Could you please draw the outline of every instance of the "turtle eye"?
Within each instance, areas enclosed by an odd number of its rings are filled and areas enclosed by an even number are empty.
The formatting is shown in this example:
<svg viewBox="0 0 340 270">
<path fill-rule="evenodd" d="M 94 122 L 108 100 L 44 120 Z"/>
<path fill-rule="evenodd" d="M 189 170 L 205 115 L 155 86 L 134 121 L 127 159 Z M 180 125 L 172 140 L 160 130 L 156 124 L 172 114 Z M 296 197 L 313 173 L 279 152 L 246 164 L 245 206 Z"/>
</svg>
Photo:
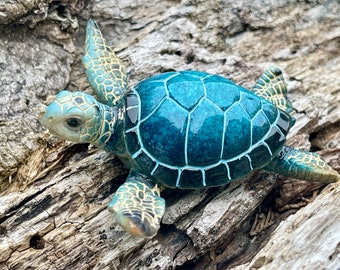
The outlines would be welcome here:
<svg viewBox="0 0 340 270">
<path fill-rule="evenodd" d="M 80 119 L 73 117 L 71 118 L 66 119 L 65 123 L 67 127 L 74 129 L 78 128 L 82 123 L 82 121 Z"/>
</svg>

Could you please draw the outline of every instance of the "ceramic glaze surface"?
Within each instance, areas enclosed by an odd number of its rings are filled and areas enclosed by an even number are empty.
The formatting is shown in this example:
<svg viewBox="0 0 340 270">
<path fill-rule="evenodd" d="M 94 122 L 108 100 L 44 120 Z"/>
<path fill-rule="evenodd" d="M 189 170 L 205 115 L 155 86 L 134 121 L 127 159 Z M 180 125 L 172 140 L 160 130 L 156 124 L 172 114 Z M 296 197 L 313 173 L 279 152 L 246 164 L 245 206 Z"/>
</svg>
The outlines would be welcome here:
<svg viewBox="0 0 340 270">
<path fill-rule="evenodd" d="M 127 106 L 126 129 L 126 144 L 129 152 L 144 173 L 157 182 L 170 187 L 194 188 L 220 185 L 248 174 L 251 170 L 263 167 L 271 160 L 284 145 L 286 136 L 292 123 L 290 116 L 276 107 L 272 103 L 237 85 L 231 81 L 220 76 L 196 71 L 167 72 L 144 80 L 129 91 L 126 97 Z"/>
</svg>

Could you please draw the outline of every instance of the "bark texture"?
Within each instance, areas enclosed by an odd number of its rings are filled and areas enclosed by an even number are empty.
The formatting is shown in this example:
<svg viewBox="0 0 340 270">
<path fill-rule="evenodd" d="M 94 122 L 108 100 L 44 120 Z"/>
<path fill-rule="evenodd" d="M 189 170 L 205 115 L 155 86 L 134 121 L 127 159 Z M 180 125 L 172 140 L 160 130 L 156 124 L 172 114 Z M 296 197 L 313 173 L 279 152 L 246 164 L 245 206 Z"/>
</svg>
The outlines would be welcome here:
<svg viewBox="0 0 340 270">
<path fill-rule="evenodd" d="M 83 0 L 61 1 L 48 0 L 30 1 L 24 0 L 10 1 L 6 0 L 0 3 L 0 263 L 0 269 L 254 269 L 340 269 L 340 184 L 323 185 L 282 178 L 262 172 L 254 172 L 251 176 L 223 187 L 192 191 L 165 190 L 162 195 L 167 201 L 167 208 L 159 233 L 153 239 L 139 239 L 128 235 L 117 226 L 106 207 L 118 186 L 124 182 L 128 172 L 118 159 L 102 151 L 87 145 L 73 145 L 56 139 L 40 126 L 39 120 L 46 106 L 60 89 L 82 90 L 91 93 L 80 60 L 83 53 L 86 21 L 90 18 L 97 20 L 104 35 L 128 67 L 130 85 L 157 73 L 172 70 L 196 69 L 225 76 L 250 89 L 266 67 L 275 64 L 283 69 L 288 83 L 289 97 L 293 104 L 296 123 L 290 133 L 288 144 L 297 148 L 317 151 L 336 169 L 340 172 L 340 60 L 339 51 L 340 29 L 340 6 L 338 1 L 294 1 L 282 0 L 234 1 L 194 0 L 172 1 Z"/>
</svg>

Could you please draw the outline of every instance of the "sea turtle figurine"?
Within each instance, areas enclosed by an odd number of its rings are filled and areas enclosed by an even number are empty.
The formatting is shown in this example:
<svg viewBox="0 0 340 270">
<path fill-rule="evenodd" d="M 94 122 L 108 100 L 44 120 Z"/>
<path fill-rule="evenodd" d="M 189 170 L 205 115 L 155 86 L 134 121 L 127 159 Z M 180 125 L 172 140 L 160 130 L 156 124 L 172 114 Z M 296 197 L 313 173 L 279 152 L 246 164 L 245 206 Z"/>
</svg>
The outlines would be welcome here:
<svg viewBox="0 0 340 270">
<path fill-rule="evenodd" d="M 245 176 L 255 169 L 262 169 L 275 172 L 285 176 L 311 181 L 318 181 L 327 183 L 339 181 L 340 176 L 315 153 L 298 150 L 285 146 L 286 136 L 295 121 L 289 114 L 292 108 L 286 97 L 286 86 L 280 68 L 270 66 L 257 81 L 252 92 L 220 76 L 197 71 L 168 72 L 145 79 L 132 88 L 128 88 L 126 69 L 121 61 L 106 43 L 96 23 L 91 19 L 86 26 L 86 54 L 83 58 L 83 63 L 88 80 L 99 101 L 90 95 L 80 92 L 61 91 L 54 102 L 49 105 L 41 122 L 51 133 L 66 140 L 81 143 L 90 143 L 116 155 L 130 170 L 126 182 L 119 187 L 108 207 L 115 217 L 118 224 L 131 234 L 142 237 L 151 237 L 158 231 L 165 208 L 165 201 L 160 196 L 160 188 L 196 189 L 224 185 L 231 181 Z"/>
</svg>

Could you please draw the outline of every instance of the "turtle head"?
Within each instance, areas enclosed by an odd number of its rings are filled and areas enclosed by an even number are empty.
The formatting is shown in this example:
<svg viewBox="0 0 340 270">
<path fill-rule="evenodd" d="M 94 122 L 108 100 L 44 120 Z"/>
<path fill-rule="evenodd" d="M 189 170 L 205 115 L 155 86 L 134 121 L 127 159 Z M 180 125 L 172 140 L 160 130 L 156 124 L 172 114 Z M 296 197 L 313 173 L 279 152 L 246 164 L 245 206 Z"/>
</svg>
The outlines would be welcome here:
<svg viewBox="0 0 340 270">
<path fill-rule="evenodd" d="M 51 133 L 63 139 L 79 143 L 95 143 L 100 135 L 100 129 L 102 125 L 103 111 L 103 105 L 97 102 L 95 98 L 85 93 L 79 92 L 70 92 L 65 90 L 58 93 L 55 100 L 48 106 L 44 115 L 41 121 L 42 125 L 49 129 Z"/>
</svg>

